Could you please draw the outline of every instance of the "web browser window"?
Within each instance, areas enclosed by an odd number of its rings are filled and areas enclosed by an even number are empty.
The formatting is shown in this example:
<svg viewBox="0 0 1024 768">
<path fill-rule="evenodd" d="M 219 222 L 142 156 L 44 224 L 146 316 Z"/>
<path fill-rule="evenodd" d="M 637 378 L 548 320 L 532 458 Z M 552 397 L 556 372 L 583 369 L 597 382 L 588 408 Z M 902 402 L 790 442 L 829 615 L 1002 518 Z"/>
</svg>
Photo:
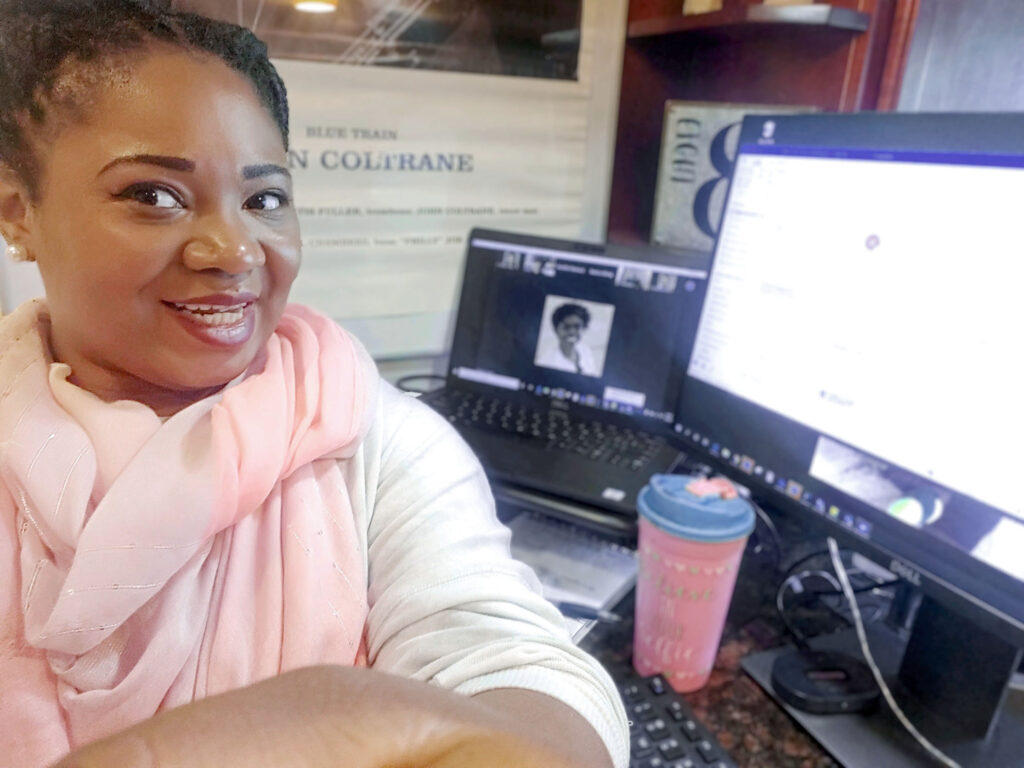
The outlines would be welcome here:
<svg viewBox="0 0 1024 768">
<path fill-rule="evenodd" d="M 688 375 L 1015 516 L 1024 519 L 1018 476 L 1024 457 L 1024 427 L 1018 341 L 1024 328 L 1024 219 L 1020 212 L 1024 181 L 1020 158 L 747 146 L 738 161 Z"/>
</svg>

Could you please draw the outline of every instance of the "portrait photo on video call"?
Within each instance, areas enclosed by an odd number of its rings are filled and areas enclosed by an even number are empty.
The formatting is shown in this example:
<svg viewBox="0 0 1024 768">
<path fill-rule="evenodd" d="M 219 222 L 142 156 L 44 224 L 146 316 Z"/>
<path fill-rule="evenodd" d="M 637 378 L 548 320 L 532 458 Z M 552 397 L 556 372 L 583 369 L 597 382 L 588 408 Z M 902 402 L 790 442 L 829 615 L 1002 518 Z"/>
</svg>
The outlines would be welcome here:
<svg viewBox="0 0 1024 768">
<path fill-rule="evenodd" d="M 614 305 L 582 300 L 550 293 L 545 299 L 534 359 L 535 366 L 598 378 L 603 374 L 615 309 Z"/>
</svg>

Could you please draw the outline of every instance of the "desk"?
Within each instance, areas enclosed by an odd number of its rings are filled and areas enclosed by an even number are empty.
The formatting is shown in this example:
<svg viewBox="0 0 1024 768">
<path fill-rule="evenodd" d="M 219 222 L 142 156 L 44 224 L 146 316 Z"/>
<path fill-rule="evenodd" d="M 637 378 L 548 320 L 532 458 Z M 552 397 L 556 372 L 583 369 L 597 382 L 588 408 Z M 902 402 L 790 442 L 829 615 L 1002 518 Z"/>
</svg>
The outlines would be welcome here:
<svg viewBox="0 0 1024 768">
<path fill-rule="evenodd" d="M 743 561 L 717 659 L 709 683 L 699 691 L 684 696 L 697 716 L 714 734 L 740 768 L 835 768 L 839 765 L 739 668 L 742 657 L 750 653 L 781 645 L 784 641 L 782 625 L 775 613 L 773 596 L 779 579 L 771 563 L 748 552 Z M 629 657 L 632 635 L 633 597 L 630 593 L 615 610 L 627 619 L 619 625 L 599 624 L 584 637 L 579 646 L 601 659 Z"/>
</svg>

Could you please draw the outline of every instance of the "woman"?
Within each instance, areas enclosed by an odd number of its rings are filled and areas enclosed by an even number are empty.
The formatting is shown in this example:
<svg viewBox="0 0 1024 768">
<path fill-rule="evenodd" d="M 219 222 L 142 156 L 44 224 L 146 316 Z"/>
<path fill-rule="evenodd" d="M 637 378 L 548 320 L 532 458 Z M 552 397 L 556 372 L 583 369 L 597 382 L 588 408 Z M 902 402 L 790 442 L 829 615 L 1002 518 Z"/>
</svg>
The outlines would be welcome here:
<svg viewBox="0 0 1024 768">
<path fill-rule="evenodd" d="M 0 321 L 0 753 L 15 766 L 41 766 L 74 750 L 67 765 L 283 765 L 592 766 L 624 765 L 627 739 L 623 712 L 608 678 L 592 659 L 573 648 L 531 572 L 512 561 L 480 468 L 468 450 L 438 417 L 381 382 L 361 346 L 323 316 L 285 304 L 299 264 L 300 242 L 286 159 L 287 109 L 283 87 L 257 40 L 240 28 L 168 10 L 168 3 L 124 0 L 0 0 L 0 230 L 11 258 L 37 261 L 47 294 Z"/>
<path fill-rule="evenodd" d="M 591 317 L 588 309 L 579 303 L 568 302 L 558 306 L 552 314 L 551 321 L 557 340 L 557 345 L 543 346 L 538 352 L 536 364 L 545 367 L 573 372 L 595 377 L 600 375 L 591 350 L 582 340 L 583 335 L 589 326 Z"/>
</svg>

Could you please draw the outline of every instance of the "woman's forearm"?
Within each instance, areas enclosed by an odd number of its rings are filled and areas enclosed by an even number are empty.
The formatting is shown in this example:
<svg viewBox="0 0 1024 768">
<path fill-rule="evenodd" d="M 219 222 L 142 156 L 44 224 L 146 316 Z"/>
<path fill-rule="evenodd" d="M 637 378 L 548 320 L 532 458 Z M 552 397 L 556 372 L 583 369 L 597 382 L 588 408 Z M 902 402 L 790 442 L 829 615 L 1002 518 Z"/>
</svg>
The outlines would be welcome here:
<svg viewBox="0 0 1024 768">
<path fill-rule="evenodd" d="M 107 766 L 217 768 L 227 765 L 267 768 L 378 768 L 385 765 L 429 766 L 440 768 L 604 768 L 611 764 L 600 738 L 585 720 L 556 699 L 528 691 L 504 689 L 467 697 L 426 684 L 365 669 L 314 667 L 296 671 L 244 688 L 173 709 L 110 737 L 77 750 L 59 763 L 60 768 L 96 768 Z"/>
<path fill-rule="evenodd" d="M 59 763 L 57 768 L 99 768 L 106 766 L 213 768 L 228 765 L 245 765 L 255 768 L 344 765 L 356 768 L 373 768 L 376 764 L 373 743 L 360 744 L 363 729 L 359 722 L 357 702 L 364 697 L 360 689 L 368 682 L 363 678 L 332 667 L 313 667 L 292 672 L 240 689 L 174 708 L 109 737 L 80 748 Z"/>
</svg>

